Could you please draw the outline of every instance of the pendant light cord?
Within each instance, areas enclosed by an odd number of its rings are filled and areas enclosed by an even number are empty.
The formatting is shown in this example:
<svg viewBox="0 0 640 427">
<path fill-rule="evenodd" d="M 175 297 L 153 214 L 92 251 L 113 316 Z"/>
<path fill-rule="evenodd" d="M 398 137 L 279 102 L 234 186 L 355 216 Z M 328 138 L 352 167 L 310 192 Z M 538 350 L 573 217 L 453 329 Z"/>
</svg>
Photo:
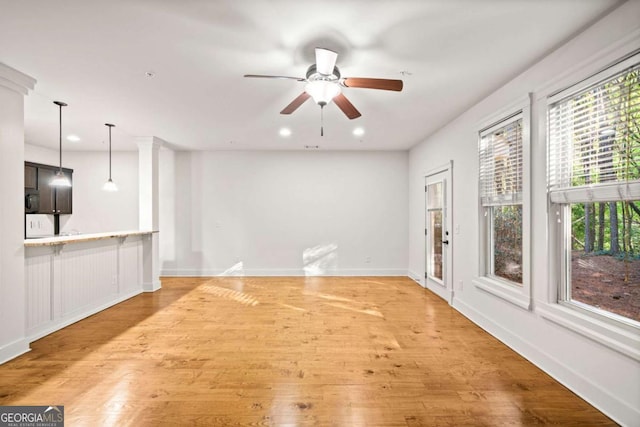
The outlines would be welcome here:
<svg viewBox="0 0 640 427">
<path fill-rule="evenodd" d="M 109 129 L 109 181 L 113 180 L 112 179 L 112 128 L 116 125 L 109 123 L 105 123 L 105 124 Z"/>
<path fill-rule="evenodd" d="M 59 104 L 59 172 L 62 173 L 62 104 Z"/>
<path fill-rule="evenodd" d="M 109 180 L 113 179 L 112 178 L 111 174 L 112 166 L 111 167 L 112 162 L 111 155 L 112 157 L 111 148 L 111 126 L 109 126 Z"/>
<path fill-rule="evenodd" d="M 62 175 L 62 107 L 69 105 L 65 103 L 60 101 L 53 101 L 54 104 L 59 106 L 59 175 Z"/>
</svg>

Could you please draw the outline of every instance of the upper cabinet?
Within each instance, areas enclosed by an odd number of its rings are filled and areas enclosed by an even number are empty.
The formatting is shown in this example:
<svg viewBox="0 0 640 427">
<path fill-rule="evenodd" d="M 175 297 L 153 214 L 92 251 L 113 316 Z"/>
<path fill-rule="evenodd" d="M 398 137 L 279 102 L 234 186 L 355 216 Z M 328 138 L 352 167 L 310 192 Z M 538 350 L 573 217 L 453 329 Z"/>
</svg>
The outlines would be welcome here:
<svg viewBox="0 0 640 427">
<path fill-rule="evenodd" d="M 55 166 L 25 162 L 25 190 L 30 189 L 37 189 L 39 196 L 39 208 L 37 212 L 31 212 L 29 213 L 52 214 L 72 214 L 72 187 L 54 187 L 49 184 L 52 179 L 59 168 Z M 73 169 L 62 168 L 63 172 L 72 180 Z"/>
<path fill-rule="evenodd" d="M 37 189 L 37 166 L 25 165 L 24 182 L 25 180 L 25 189 Z"/>
</svg>

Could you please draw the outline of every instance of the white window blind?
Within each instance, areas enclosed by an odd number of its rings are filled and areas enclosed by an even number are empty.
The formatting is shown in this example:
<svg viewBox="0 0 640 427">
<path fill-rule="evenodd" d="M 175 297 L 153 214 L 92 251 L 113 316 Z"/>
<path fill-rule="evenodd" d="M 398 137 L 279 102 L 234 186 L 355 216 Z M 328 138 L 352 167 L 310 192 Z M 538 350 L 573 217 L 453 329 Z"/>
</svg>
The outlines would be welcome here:
<svg viewBox="0 0 640 427">
<path fill-rule="evenodd" d="M 481 205 L 486 206 L 522 204 L 523 157 L 522 112 L 518 114 L 485 130 L 480 133 L 479 149 L 480 171 L 480 191 Z"/>
<path fill-rule="evenodd" d="M 549 148 L 549 186 L 551 201 L 561 203 L 568 203 L 580 201 L 606 201 L 640 199 L 640 66 L 637 62 L 629 67 L 549 105 L 548 114 Z"/>
</svg>

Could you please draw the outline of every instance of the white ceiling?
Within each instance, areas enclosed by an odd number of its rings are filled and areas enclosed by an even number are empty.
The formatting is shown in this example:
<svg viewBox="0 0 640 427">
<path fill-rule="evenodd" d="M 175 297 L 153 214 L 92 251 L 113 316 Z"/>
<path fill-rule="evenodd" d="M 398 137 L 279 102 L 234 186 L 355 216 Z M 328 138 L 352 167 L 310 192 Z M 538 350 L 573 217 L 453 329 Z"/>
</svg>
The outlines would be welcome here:
<svg viewBox="0 0 640 427">
<path fill-rule="evenodd" d="M 134 150 L 133 136 L 156 136 L 181 149 L 303 149 L 305 145 L 319 145 L 321 149 L 405 150 L 411 147 L 613 8 L 618 0 L 407 0 L 403 1 L 201 0 L 113 0 L 100 2 L 85 0 L 0 0 L 0 61 L 37 79 L 35 91 L 26 98 L 26 142 L 56 148 L 58 143 L 58 113 L 53 99 L 69 103 L 63 112 L 63 133 L 79 135 L 81 142 L 64 142 L 64 150 L 104 150 L 108 132 L 104 122 L 114 123 L 113 142 L 115 150 Z M 324 109 L 325 136 L 320 138 L 320 108 L 310 100 L 288 117 L 278 112 L 303 91 L 304 84 L 291 80 L 246 79 L 244 73 L 303 76 L 312 62 L 314 46 L 331 48 L 340 52 L 337 63 L 343 76 L 404 79 L 403 92 L 348 88 L 343 91 L 363 116 L 350 122 L 334 104 Z M 293 134 L 286 139 L 277 134 L 281 126 L 290 128 Z M 351 135 L 355 126 L 366 129 L 362 138 Z M 146 77 L 147 70 L 156 76 Z"/>
</svg>

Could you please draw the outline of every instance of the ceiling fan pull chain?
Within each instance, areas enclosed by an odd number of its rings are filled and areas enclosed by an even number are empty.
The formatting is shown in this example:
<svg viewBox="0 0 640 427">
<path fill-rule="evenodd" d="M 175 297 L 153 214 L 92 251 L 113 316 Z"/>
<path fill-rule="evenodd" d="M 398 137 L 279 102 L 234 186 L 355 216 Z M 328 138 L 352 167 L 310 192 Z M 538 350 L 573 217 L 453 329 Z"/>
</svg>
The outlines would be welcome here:
<svg viewBox="0 0 640 427">
<path fill-rule="evenodd" d="M 324 105 L 321 105 L 321 135 L 322 137 L 324 133 L 323 132 L 323 113 Z"/>
</svg>

